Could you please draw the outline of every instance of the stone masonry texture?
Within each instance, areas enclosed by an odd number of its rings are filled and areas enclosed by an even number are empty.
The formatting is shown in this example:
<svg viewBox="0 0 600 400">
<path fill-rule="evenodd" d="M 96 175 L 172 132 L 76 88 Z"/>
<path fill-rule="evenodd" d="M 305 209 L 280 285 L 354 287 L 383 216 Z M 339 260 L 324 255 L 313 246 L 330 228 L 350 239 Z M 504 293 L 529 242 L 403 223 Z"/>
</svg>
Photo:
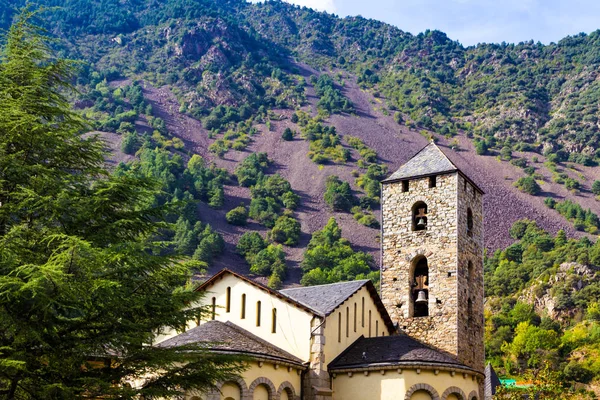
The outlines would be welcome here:
<svg viewBox="0 0 600 400">
<path fill-rule="evenodd" d="M 409 179 L 408 191 L 404 191 L 402 181 L 382 183 L 382 241 L 381 296 L 384 304 L 400 331 L 452 355 L 459 361 L 483 373 L 484 365 L 483 330 L 483 221 L 482 194 L 458 172 L 437 175 L 435 187 L 430 187 L 430 177 Z M 429 295 L 428 299 L 429 317 L 414 317 L 411 296 L 414 267 L 422 257 L 427 258 Z M 427 230 L 413 231 L 412 208 L 417 202 L 424 202 L 427 206 Z M 472 213 L 473 226 L 469 233 L 467 220 L 468 208 Z"/>
</svg>

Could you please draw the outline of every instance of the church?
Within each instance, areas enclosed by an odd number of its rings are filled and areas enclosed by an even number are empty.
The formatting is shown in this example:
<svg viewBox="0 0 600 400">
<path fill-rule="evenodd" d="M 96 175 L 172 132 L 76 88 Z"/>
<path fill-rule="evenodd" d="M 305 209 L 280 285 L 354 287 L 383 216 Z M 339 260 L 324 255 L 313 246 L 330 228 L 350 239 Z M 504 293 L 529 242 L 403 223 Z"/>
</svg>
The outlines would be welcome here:
<svg viewBox="0 0 600 400">
<path fill-rule="evenodd" d="M 239 379 L 219 383 L 218 388 L 208 393 L 188 393 L 187 400 L 483 400 L 489 397 L 484 389 L 490 378 L 484 371 L 483 262 L 483 191 L 451 162 L 434 143 L 430 143 L 381 184 L 381 288 L 376 288 L 370 280 L 345 282 L 307 287 L 297 287 L 276 291 L 226 269 L 209 278 L 197 289 L 206 293 L 203 301 L 212 311 L 206 320 L 191 324 L 184 333 L 163 334 L 157 345 L 165 347 L 198 342 L 216 342 L 213 351 L 248 356 L 247 369 Z"/>
</svg>

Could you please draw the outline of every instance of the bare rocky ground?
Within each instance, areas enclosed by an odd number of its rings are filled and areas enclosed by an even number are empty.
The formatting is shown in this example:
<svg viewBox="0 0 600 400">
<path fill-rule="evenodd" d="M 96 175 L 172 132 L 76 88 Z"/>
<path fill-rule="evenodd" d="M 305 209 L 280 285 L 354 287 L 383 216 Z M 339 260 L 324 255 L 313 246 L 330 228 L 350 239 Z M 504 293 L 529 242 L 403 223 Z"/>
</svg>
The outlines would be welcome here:
<svg viewBox="0 0 600 400">
<path fill-rule="evenodd" d="M 297 283 L 301 275 L 298 267 L 311 233 L 322 228 L 331 216 L 335 216 L 343 231 L 343 236 L 349 239 L 356 248 L 370 253 L 379 261 L 379 230 L 365 227 L 357 223 L 350 214 L 330 212 L 322 200 L 327 176 L 336 175 L 352 184 L 355 189 L 352 171 L 357 169 L 355 163 L 358 155 L 353 150 L 353 160 L 344 165 L 332 164 L 319 167 L 307 158 L 308 143 L 300 138 L 287 142 L 281 139 L 281 134 L 287 126 L 298 132 L 298 127 L 287 119 L 271 122 L 271 131 L 262 125 L 250 146 L 244 152 L 230 150 L 222 159 L 214 158 L 207 150 L 212 141 L 199 121 L 178 112 L 179 104 L 167 87 L 157 88 L 145 83 L 144 95 L 151 104 L 156 115 L 165 120 L 169 132 L 184 141 L 188 150 L 199 154 L 232 172 L 238 162 L 253 152 L 266 152 L 274 162 L 270 172 L 278 172 L 289 181 L 297 194 L 301 196 L 301 205 L 295 213 L 302 226 L 302 236 L 299 245 L 286 251 L 291 269 L 286 284 Z M 599 213 L 600 207 L 589 189 L 593 180 L 600 178 L 597 168 L 579 167 L 568 174 L 585 178 L 583 190 L 576 195 L 567 191 L 563 186 L 551 182 L 551 175 L 542 165 L 544 158 L 537 155 L 541 162 L 534 164 L 545 177 L 544 194 L 535 197 L 519 192 L 512 184 L 524 174 L 522 170 L 493 156 L 478 156 L 468 138 L 459 135 L 460 150 L 455 152 L 443 138 L 438 144 L 451 160 L 486 192 L 484 204 L 485 212 L 485 244 L 489 252 L 512 243 L 508 230 L 514 221 L 524 218 L 534 219 L 544 228 L 553 233 L 564 228 L 570 236 L 581 235 L 572 228 L 572 224 L 544 205 L 543 201 L 546 196 L 561 198 L 573 198 L 583 206 Z M 417 132 L 395 122 L 391 115 L 383 115 L 384 103 L 358 87 L 352 77 L 345 76 L 342 92 L 354 103 L 356 113 L 351 115 L 332 115 L 327 122 L 335 126 L 340 134 L 358 136 L 369 146 L 376 150 L 380 158 L 392 172 L 427 144 L 427 139 Z M 253 222 L 243 228 L 231 226 L 225 222 L 225 212 L 241 204 L 249 204 L 250 196 L 248 188 L 239 187 L 232 182 L 225 187 L 226 201 L 222 210 L 214 210 L 203 204 L 198 207 L 202 220 L 209 223 L 222 234 L 226 242 L 226 251 L 212 267 L 214 271 L 224 267 L 243 273 L 248 273 L 248 267 L 242 258 L 235 254 L 235 245 L 240 235 L 249 230 L 255 230 L 266 233 L 266 229 Z M 308 105 L 303 108 L 315 112 L 317 99 L 311 86 L 307 88 Z M 297 64 L 305 77 L 318 73 L 305 65 Z M 293 112 L 289 110 L 275 111 L 289 118 Z M 111 136 L 110 142 L 117 148 L 116 138 Z M 139 121 L 139 128 L 147 128 L 144 121 Z M 533 154 L 515 154 L 531 159 Z M 123 155 L 116 155 L 115 159 L 121 161 Z"/>
</svg>

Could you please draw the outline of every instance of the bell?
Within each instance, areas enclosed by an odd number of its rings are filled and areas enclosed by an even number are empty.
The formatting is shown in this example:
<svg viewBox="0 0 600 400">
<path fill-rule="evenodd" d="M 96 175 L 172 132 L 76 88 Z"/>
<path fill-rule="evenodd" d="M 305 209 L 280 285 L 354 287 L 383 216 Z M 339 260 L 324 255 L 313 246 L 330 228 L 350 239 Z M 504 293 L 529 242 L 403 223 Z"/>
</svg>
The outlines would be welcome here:
<svg viewBox="0 0 600 400">
<path fill-rule="evenodd" d="M 417 223 L 417 226 L 421 227 L 425 227 L 426 225 L 425 219 L 424 218 L 420 218 Z"/>
<path fill-rule="evenodd" d="M 418 295 L 416 300 L 415 303 L 420 304 L 427 303 L 427 300 L 425 292 L 422 290 L 418 292 Z"/>
</svg>

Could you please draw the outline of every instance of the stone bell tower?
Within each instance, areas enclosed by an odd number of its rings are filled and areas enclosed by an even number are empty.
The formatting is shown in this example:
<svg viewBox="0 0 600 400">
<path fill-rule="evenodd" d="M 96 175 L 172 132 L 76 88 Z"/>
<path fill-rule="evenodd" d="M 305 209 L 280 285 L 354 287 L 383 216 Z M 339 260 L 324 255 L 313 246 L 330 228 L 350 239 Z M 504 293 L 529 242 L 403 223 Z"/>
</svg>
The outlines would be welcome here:
<svg viewBox="0 0 600 400">
<path fill-rule="evenodd" d="M 430 143 L 387 179 L 382 182 L 382 241 L 381 296 L 390 315 L 400 331 L 456 357 L 458 361 L 483 373 L 484 365 L 483 267 L 483 221 L 482 190 L 453 164 L 434 143 Z"/>
</svg>

